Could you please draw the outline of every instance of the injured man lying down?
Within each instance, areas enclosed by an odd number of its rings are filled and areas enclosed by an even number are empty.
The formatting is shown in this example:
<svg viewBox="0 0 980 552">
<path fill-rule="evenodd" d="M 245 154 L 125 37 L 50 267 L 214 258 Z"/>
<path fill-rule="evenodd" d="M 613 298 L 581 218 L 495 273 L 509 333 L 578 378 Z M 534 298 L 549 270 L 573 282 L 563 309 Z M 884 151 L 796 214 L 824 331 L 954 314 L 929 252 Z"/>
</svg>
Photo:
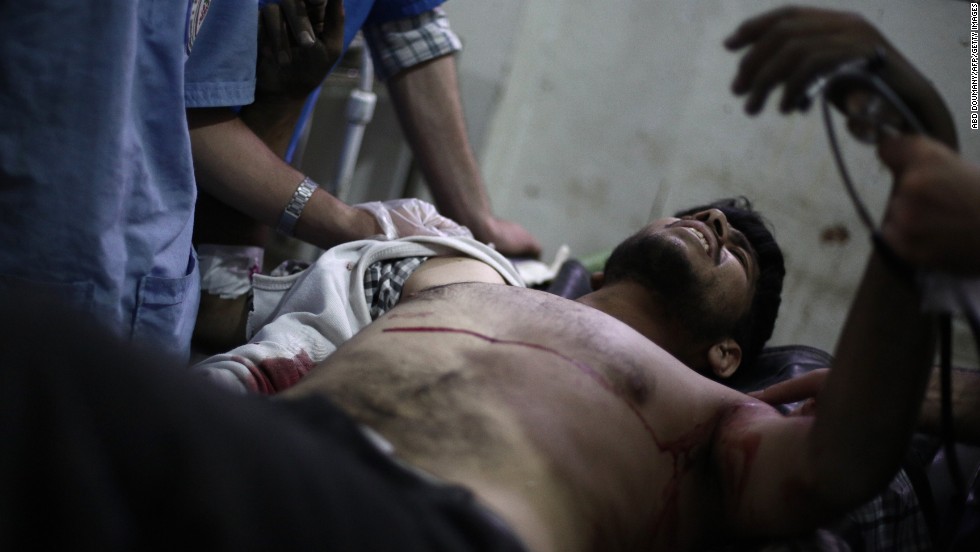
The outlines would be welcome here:
<svg viewBox="0 0 980 552">
<path fill-rule="evenodd" d="M 205 548 L 322 547 L 347 550 L 680 550 L 705 548 L 758 537 L 807 533 L 875 496 L 898 470 L 916 418 L 932 361 L 931 323 L 919 313 L 917 291 L 872 253 L 814 417 L 791 417 L 722 384 L 746 369 L 773 329 L 783 273 L 782 256 L 760 218 L 744 204 L 725 203 L 649 224 L 616 247 L 593 291 L 574 301 L 523 286 L 492 250 L 470 255 L 471 242 L 461 238 L 454 249 L 415 239 L 365 244 L 366 259 L 350 258 L 334 295 L 346 296 L 379 259 L 429 257 L 405 281 L 398 304 L 369 323 L 368 293 L 346 316 L 332 355 L 304 347 L 330 336 L 314 313 L 267 311 L 274 320 L 296 318 L 296 336 L 282 332 L 287 359 L 308 355 L 273 400 L 225 392 L 177 370 L 155 370 L 154 362 L 134 360 L 80 330 L 51 328 L 74 317 L 46 317 L 43 331 L 28 323 L 32 310 L 0 321 L 4 365 L 0 373 L 0 426 L 10 446 L 0 460 L 0 544 L 53 539 L 128 547 L 203 544 Z M 39 535 L 18 521 L 43 515 L 60 530 Z M 315 269 L 299 275 L 281 303 L 300 293 Z M 375 247 L 399 249 L 410 257 L 388 256 Z M 63 339 L 42 341 L 55 330 Z"/>
<path fill-rule="evenodd" d="M 762 220 L 745 200 L 725 200 L 651 223 L 616 247 L 594 282 L 594 291 L 573 301 L 522 286 L 512 266 L 491 250 L 464 238 L 412 238 L 391 242 L 357 242 L 328 252 L 315 265 L 291 276 L 257 279 L 252 341 L 194 369 L 225 388 L 277 393 L 282 402 L 309 397 L 328 399 L 386 443 L 396 458 L 439 479 L 466 486 L 531 550 L 680 550 L 717 545 L 737 539 L 808 532 L 873 498 L 897 472 L 913 428 L 932 359 L 931 324 L 917 309 L 916 291 L 873 255 L 839 343 L 833 370 L 816 417 L 789 417 L 725 385 L 752 372 L 753 360 L 773 331 L 784 276 L 782 255 Z"/>
<path fill-rule="evenodd" d="M 726 385 L 747 373 L 774 326 L 783 278 L 782 256 L 760 217 L 745 204 L 727 202 L 649 224 L 615 248 L 591 292 L 573 300 L 525 287 L 505 259 L 471 241 L 422 238 L 343 245 L 306 271 L 255 282 L 273 292 L 263 299 L 257 290 L 249 343 L 198 366 L 190 376 L 158 358 L 126 353 L 126 347 L 84 325 L 86 319 L 41 305 L 0 298 L 8 314 L 0 319 L 0 549 L 51 548 L 134 549 L 525 550 L 538 551 L 681 550 L 717 548 L 758 538 L 807 534 L 873 498 L 894 478 L 908 446 L 931 371 L 934 323 L 921 309 L 919 290 L 876 251 L 870 252 L 814 416 L 789 416 Z M 202 374 L 222 387 L 275 393 L 273 399 L 206 386 Z"/>
</svg>

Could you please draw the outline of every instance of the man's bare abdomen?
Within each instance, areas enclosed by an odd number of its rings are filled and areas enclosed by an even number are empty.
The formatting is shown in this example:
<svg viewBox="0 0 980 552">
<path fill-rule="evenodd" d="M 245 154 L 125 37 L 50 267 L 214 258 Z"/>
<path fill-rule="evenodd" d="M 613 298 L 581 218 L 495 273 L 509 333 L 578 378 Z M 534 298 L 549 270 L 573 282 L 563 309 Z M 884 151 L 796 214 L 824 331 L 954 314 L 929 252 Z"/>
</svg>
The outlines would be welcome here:
<svg viewBox="0 0 980 552">
<path fill-rule="evenodd" d="M 628 515 L 639 506 L 649 508 L 650 534 L 684 530 L 678 519 L 692 506 L 679 498 L 698 489 L 692 475 L 704 465 L 705 447 L 724 396 L 703 393 L 704 380 L 630 328 L 592 308 L 533 290 L 481 284 L 457 284 L 429 290 L 403 303 L 356 336 L 306 378 L 294 392 L 320 391 L 395 444 L 398 456 L 441 477 L 469 485 L 497 510 L 521 509 L 545 525 L 562 527 L 561 536 L 547 535 L 552 545 L 576 547 L 580 542 L 599 539 L 612 543 L 625 535 L 590 534 L 614 523 L 594 517 Z M 615 500 L 608 495 L 610 486 L 633 487 L 620 490 Z M 540 529 L 518 528 L 523 537 Z"/>
</svg>

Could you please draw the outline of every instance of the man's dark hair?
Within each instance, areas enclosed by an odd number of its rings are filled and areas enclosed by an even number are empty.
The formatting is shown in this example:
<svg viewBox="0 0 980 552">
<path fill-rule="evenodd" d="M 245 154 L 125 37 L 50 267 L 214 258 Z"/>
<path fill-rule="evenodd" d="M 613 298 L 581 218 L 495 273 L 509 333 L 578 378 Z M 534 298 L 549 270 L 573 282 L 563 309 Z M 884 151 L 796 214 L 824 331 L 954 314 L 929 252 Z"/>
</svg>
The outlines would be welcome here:
<svg viewBox="0 0 980 552">
<path fill-rule="evenodd" d="M 759 273 L 751 306 L 745 316 L 737 322 L 732 332 L 732 338 L 738 342 L 743 351 L 742 364 L 732 377 L 725 381 L 726 385 L 738 386 L 740 381 L 752 379 L 756 376 L 754 362 L 773 332 L 781 300 L 781 293 L 785 271 L 783 255 L 767 223 L 758 212 L 754 210 L 750 201 L 744 197 L 724 199 L 678 212 L 675 216 L 684 217 L 709 209 L 718 209 L 723 213 L 731 225 L 742 233 L 752 246 L 758 263 Z"/>
</svg>

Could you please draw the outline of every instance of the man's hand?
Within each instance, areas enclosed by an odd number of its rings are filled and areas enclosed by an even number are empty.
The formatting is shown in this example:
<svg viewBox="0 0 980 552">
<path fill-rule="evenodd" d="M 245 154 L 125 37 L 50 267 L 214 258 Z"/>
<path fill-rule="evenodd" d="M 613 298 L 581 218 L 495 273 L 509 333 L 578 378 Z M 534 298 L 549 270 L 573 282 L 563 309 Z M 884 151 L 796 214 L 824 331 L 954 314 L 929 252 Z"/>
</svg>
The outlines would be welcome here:
<svg viewBox="0 0 980 552">
<path fill-rule="evenodd" d="M 904 136 L 884 141 L 879 147 L 879 157 L 891 170 L 895 179 L 895 186 L 885 214 L 882 233 L 884 239 L 900 257 L 916 265 L 962 275 L 975 276 L 980 275 L 980 174 L 980 168 L 963 160 L 954 152 L 938 142 L 922 136 Z"/>
<path fill-rule="evenodd" d="M 761 111 L 769 94 L 777 85 L 784 84 L 784 91 L 779 110 L 786 113 L 802 105 L 807 88 L 814 80 L 845 62 L 870 57 L 878 46 L 885 47 L 889 55 L 897 53 L 878 31 L 857 14 L 799 7 L 785 7 L 768 12 L 746 21 L 725 41 L 725 46 L 733 51 L 749 46 L 741 61 L 731 90 L 738 95 L 749 94 L 744 108 L 752 115 Z"/>
<path fill-rule="evenodd" d="M 879 49 L 885 56 L 884 62 L 876 74 L 889 85 L 917 116 L 930 134 L 956 148 L 955 127 L 942 99 L 927 79 L 916 70 L 885 38 L 875 27 L 858 14 L 804 7 L 783 7 L 744 21 L 725 41 L 725 46 L 731 50 L 747 49 L 739 65 L 731 90 L 737 95 L 747 95 L 745 110 L 754 115 L 762 110 L 770 93 L 779 85 L 783 85 L 783 94 L 779 108 L 784 114 L 805 106 L 807 90 L 816 80 L 846 62 L 872 58 Z M 839 107 L 849 98 L 832 98 Z"/>
<path fill-rule="evenodd" d="M 539 258 L 541 253 L 541 246 L 531 233 L 522 226 L 512 221 L 492 217 L 482 228 L 474 230 L 474 236 L 477 240 L 490 244 L 499 252 L 505 256 L 513 258 Z"/>
<path fill-rule="evenodd" d="M 465 227 L 460 225 L 454 221 L 441 215 L 432 204 L 416 198 L 406 198 L 384 201 L 378 201 L 358 204 L 353 206 L 357 209 L 369 212 L 374 216 L 386 239 L 393 239 L 416 235 L 472 238 L 471 232 Z"/>
<path fill-rule="evenodd" d="M 320 84 L 343 53 L 344 39 L 344 9 L 342 0 L 282 0 L 278 3 L 270 3 L 263 7 L 260 13 L 256 95 L 258 99 L 278 98 L 295 100 L 304 98 Z"/>
<path fill-rule="evenodd" d="M 749 393 L 750 396 L 773 406 L 778 406 L 803 401 L 800 405 L 790 411 L 789 415 L 799 415 L 803 416 L 815 414 L 818 396 L 823 387 L 829 370 L 825 368 L 816 369 L 794 378 L 780 382 L 761 390 Z"/>
</svg>

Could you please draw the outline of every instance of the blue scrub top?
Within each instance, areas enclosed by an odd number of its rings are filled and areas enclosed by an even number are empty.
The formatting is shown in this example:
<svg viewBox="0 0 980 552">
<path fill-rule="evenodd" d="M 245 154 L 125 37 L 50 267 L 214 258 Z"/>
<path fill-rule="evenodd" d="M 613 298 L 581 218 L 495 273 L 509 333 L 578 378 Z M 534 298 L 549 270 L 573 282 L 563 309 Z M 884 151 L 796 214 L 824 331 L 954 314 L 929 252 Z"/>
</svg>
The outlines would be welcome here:
<svg viewBox="0 0 980 552">
<path fill-rule="evenodd" d="M 124 338 L 147 342 L 180 355 L 187 354 L 199 299 L 199 279 L 191 238 L 195 192 L 184 96 L 184 65 L 188 55 L 188 3 L 172 0 L 39 0 L 0 3 L 0 170 L 0 290 L 38 292 L 78 308 L 95 323 L 103 324 Z M 209 92 L 206 79 L 194 80 L 193 94 L 216 102 L 225 95 L 235 103 L 247 98 L 241 91 L 254 85 L 256 20 L 254 0 L 243 2 L 252 6 L 252 12 L 234 7 L 240 26 L 224 25 L 216 10 L 229 0 L 214 0 L 197 36 L 190 59 L 215 53 L 220 31 L 231 29 L 232 37 L 251 29 L 244 41 L 252 43 L 251 57 L 226 66 Z"/>
<path fill-rule="evenodd" d="M 192 4 L 188 29 L 187 44 L 190 54 L 185 67 L 185 98 L 188 108 L 240 106 L 252 103 L 255 89 L 255 67 L 257 59 L 258 0 L 211 0 L 202 22 L 201 7 L 207 0 L 199 0 Z M 197 34 L 192 33 L 199 27 Z"/>
</svg>

